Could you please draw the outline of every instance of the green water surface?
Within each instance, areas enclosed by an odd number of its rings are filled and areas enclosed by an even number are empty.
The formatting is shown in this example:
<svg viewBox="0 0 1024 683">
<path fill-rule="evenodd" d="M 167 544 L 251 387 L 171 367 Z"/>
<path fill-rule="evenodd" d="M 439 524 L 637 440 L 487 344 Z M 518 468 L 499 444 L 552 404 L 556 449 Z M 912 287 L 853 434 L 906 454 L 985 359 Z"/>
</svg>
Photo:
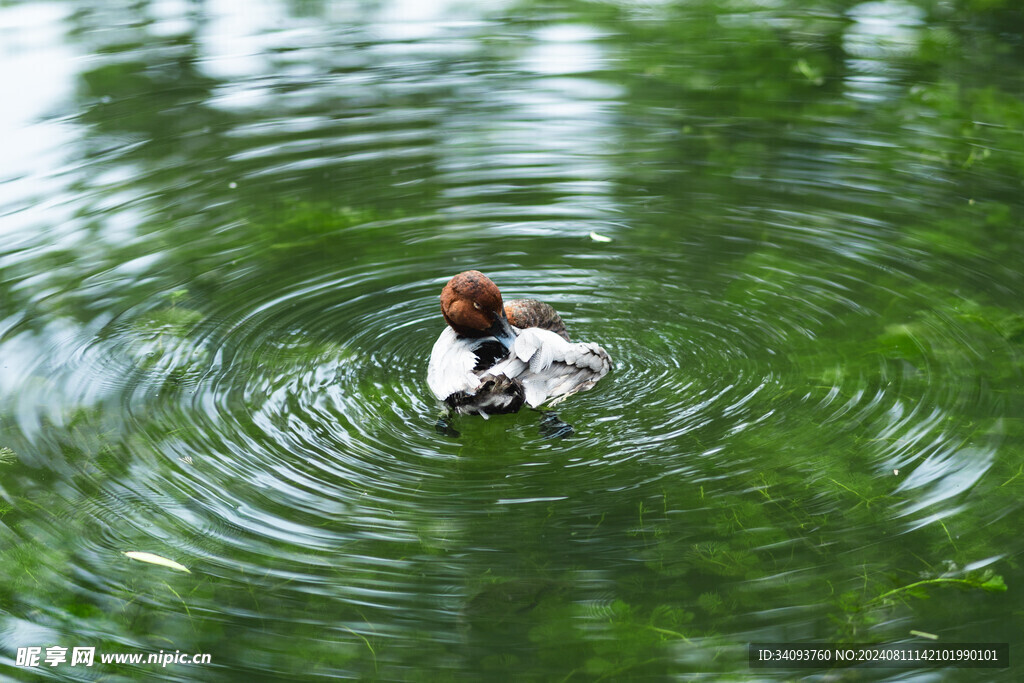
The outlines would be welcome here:
<svg viewBox="0 0 1024 683">
<path fill-rule="evenodd" d="M 0 0 L 1 153 L 0 158 L 0 677 L 15 680 L 251 681 L 345 679 L 393 681 L 1021 680 L 1024 572 L 1024 10 L 1016 0 L 751 0 L 668 2 L 440 2 Z M 425 384 L 426 358 L 443 325 L 437 297 L 446 279 L 469 267 L 488 273 L 508 297 L 535 296 L 557 307 L 574 339 L 599 342 L 615 359 L 611 374 L 551 412 L 453 420 L 458 437 L 437 430 L 440 409 Z M 749 642 L 1010 642 L 1010 669 L 750 669 Z M 19 647 L 96 647 L 95 666 L 18 666 Z M 105 664 L 98 653 L 208 652 L 210 664 Z M 186 571 L 131 559 L 124 552 L 148 552 L 180 564 Z"/>
</svg>

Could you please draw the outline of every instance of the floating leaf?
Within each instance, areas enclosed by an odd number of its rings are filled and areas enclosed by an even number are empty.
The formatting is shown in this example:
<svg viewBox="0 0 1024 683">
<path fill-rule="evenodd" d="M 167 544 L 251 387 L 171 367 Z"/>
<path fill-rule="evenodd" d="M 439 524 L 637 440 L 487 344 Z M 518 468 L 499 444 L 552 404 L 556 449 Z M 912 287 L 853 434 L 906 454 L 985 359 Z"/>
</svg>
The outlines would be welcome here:
<svg viewBox="0 0 1024 683">
<path fill-rule="evenodd" d="M 612 238 L 602 235 L 592 231 L 589 235 L 592 241 L 605 243 L 611 242 Z"/>
<path fill-rule="evenodd" d="M 187 573 L 192 573 L 186 567 L 174 561 L 151 553 L 130 551 L 122 553 L 132 559 L 169 568 Z"/>
</svg>

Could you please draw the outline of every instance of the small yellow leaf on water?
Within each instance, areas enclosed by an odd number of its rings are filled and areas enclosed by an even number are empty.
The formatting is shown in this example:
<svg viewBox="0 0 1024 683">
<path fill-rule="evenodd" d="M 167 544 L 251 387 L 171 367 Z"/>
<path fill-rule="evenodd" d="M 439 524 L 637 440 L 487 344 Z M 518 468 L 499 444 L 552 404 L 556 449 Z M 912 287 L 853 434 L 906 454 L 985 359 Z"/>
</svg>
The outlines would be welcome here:
<svg viewBox="0 0 1024 683">
<path fill-rule="evenodd" d="M 612 238 L 599 234 L 595 232 L 591 232 L 589 236 L 593 241 L 598 242 L 611 242 Z"/>
<path fill-rule="evenodd" d="M 189 569 L 175 561 L 151 553 L 130 551 L 122 553 L 132 559 L 169 568 L 187 573 L 191 573 Z"/>
<path fill-rule="evenodd" d="M 939 636 L 931 633 L 915 630 L 910 630 L 909 632 L 911 635 L 931 640 L 937 640 Z"/>
</svg>

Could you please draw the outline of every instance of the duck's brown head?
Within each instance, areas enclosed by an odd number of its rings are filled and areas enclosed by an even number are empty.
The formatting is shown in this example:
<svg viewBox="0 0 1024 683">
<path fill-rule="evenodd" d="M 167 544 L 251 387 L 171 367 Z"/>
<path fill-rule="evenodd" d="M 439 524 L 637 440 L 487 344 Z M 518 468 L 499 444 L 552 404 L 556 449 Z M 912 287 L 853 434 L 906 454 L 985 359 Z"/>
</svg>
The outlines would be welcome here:
<svg viewBox="0 0 1024 683">
<path fill-rule="evenodd" d="M 457 334 L 469 337 L 495 336 L 503 340 L 511 340 L 515 335 L 507 320 L 500 291 L 493 281 L 478 271 L 470 270 L 458 274 L 447 283 L 441 294 L 441 310 L 446 321 Z"/>
</svg>

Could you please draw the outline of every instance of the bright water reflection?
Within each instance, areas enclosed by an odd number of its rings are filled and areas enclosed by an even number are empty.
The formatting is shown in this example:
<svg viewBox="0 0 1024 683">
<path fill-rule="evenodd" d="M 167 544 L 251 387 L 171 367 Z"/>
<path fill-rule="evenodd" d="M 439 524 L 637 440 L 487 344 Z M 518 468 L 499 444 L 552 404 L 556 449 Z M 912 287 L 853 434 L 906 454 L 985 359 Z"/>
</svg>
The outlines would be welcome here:
<svg viewBox="0 0 1024 683">
<path fill-rule="evenodd" d="M 748 641 L 901 641 L 922 630 L 947 641 L 1011 641 L 1024 625 L 1011 597 L 1019 586 L 1022 415 L 1021 187 L 1024 176 L 1021 11 L 1000 2 L 742 3 L 516 5 L 511 3 L 141 2 L 17 3 L 0 8 L 0 79 L 17 97 L 0 114 L 7 137 L 0 167 L 0 553 L 0 664 L 9 672 L 18 646 L 93 645 L 103 651 L 211 652 L 212 667 L 45 668 L 44 675 L 175 680 L 265 678 L 655 680 L 699 672 L 745 679 Z M 557 411 L 574 433 L 553 439 L 554 417 L 533 413 L 456 423 L 461 437 L 442 436 L 424 376 L 427 353 L 442 325 L 436 297 L 448 276 L 471 266 L 487 272 L 509 296 L 538 296 L 560 309 L 574 337 L 601 342 L 617 362 L 610 376 Z M 123 551 L 153 552 L 188 566 L 191 575 L 128 560 Z M 932 673 L 873 670 L 866 678 L 933 680 Z M 1015 680 L 1020 667 L 987 676 Z"/>
</svg>

